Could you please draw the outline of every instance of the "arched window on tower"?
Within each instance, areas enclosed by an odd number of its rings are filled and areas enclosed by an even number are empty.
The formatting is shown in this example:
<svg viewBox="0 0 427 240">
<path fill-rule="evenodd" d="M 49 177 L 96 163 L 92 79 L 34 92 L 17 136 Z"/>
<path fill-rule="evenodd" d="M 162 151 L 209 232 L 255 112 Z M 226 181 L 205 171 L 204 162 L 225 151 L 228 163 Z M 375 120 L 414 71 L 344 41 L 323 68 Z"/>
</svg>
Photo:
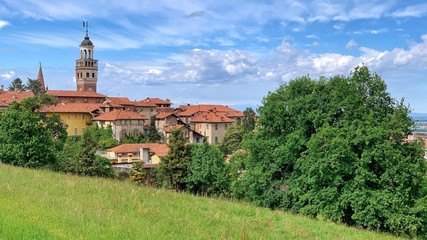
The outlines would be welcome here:
<svg viewBox="0 0 427 240">
<path fill-rule="evenodd" d="M 86 60 L 87 56 L 87 50 L 84 50 L 84 57 Z"/>
<path fill-rule="evenodd" d="M 95 78 L 95 73 L 92 73 L 92 78 Z"/>
<path fill-rule="evenodd" d="M 91 59 L 92 58 L 91 51 L 90 49 L 89 51 L 89 58 Z"/>
</svg>

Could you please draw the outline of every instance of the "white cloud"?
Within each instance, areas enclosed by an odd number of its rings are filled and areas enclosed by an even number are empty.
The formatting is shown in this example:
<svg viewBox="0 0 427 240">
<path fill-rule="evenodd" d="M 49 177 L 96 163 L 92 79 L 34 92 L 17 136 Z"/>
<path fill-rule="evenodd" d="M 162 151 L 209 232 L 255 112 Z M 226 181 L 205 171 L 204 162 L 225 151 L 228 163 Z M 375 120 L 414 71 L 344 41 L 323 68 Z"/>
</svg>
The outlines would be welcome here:
<svg viewBox="0 0 427 240">
<path fill-rule="evenodd" d="M 104 72 L 106 79 L 119 79 L 129 84 L 160 85 L 183 83 L 210 84 L 230 84 L 236 82 L 276 82 L 285 81 L 299 76 L 309 74 L 313 77 L 324 76 L 331 76 L 339 74 L 348 74 L 357 66 L 363 63 L 372 70 L 383 74 L 394 73 L 401 68 L 412 70 L 427 70 L 427 35 L 423 35 L 421 42 L 413 44 L 407 49 L 398 48 L 387 51 L 380 51 L 360 46 L 360 56 L 331 53 L 318 54 L 305 50 L 301 50 L 294 47 L 289 42 L 284 42 L 275 49 L 275 51 L 261 58 L 249 52 L 243 51 L 226 51 L 195 49 L 167 64 L 153 65 L 146 63 L 145 68 L 136 67 L 142 64 L 116 63 L 107 63 Z M 353 48 L 358 45 L 353 39 L 347 43 L 347 48 Z"/>
<path fill-rule="evenodd" d="M 398 18 L 405 17 L 421 17 L 427 14 L 427 3 L 423 3 L 421 4 L 409 6 L 403 9 L 400 9 L 391 13 L 391 16 L 394 17 Z"/>
<path fill-rule="evenodd" d="M 346 48 L 349 49 L 351 49 L 359 45 L 357 43 L 356 41 L 352 39 L 353 40 L 351 40 L 346 44 Z"/>
<path fill-rule="evenodd" d="M 8 72 L 1 74 L 0 77 L 6 80 L 11 80 L 15 78 L 16 78 L 17 75 L 16 74 L 14 71 L 8 71 Z"/>
<path fill-rule="evenodd" d="M 311 34 L 310 35 L 306 35 L 306 38 L 311 39 L 318 39 L 319 37 L 317 35 Z"/>
<path fill-rule="evenodd" d="M 8 22 L 4 20 L 0 20 L 0 29 L 1 29 L 6 26 L 9 25 L 9 22 Z"/>
</svg>

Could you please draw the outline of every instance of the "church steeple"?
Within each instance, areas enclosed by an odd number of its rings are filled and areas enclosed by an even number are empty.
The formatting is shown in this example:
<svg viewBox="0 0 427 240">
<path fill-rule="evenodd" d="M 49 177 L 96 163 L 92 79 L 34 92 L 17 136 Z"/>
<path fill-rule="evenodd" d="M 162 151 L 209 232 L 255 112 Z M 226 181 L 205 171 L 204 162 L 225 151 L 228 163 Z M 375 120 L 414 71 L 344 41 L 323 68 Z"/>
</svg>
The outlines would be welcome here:
<svg viewBox="0 0 427 240">
<path fill-rule="evenodd" d="M 41 62 L 39 62 L 40 66 L 39 68 L 37 80 L 40 84 L 42 90 L 44 91 L 46 90 L 45 85 L 44 79 L 43 75 Z"/>
<path fill-rule="evenodd" d="M 97 81 L 98 73 L 98 60 L 93 58 L 93 52 L 94 46 L 88 35 L 88 22 L 83 22 L 83 26 L 86 27 L 86 35 L 80 45 L 80 58 L 76 60 L 76 75 L 77 91 L 83 91 L 96 92 Z"/>
</svg>

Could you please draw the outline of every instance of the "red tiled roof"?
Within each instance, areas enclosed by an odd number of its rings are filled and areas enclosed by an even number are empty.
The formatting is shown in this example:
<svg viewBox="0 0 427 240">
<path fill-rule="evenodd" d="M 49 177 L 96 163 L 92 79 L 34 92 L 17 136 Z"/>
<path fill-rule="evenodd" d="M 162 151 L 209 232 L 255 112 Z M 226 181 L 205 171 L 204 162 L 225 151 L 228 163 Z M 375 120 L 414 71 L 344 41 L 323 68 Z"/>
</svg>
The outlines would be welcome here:
<svg viewBox="0 0 427 240">
<path fill-rule="evenodd" d="M 143 115 L 141 115 L 137 113 L 132 111 L 119 110 L 117 111 L 113 111 L 105 113 L 102 114 L 92 119 L 95 121 L 99 120 L 104 121 L 124 120 L 130 119 L 133 120 L 146 120 L 147 118 Z"/>
<path fill-rule="evenodd" d="M 163 100 L 159 98 L 147 98 L 144 100 L 149 100 L 147 101 L 152 102 L 156 104 L 156 105 L 165 104 L 171 104 L 171 103 L 169 99 Z"/>
<path fill-rule="evenodd" d="M 234 121 L 234 120 L 221 113 L 215 112 L 204 112 L 191 119 L 191 122 L 196 123 L 196 122 L 203 123 L 233 123 Z"/>
<path fill-rule="evenodd" d="M 171 115 L 174 115 L 174 112 L 162 112 L 156 115 L 157 120 L 158 119 L 162 119 L 166 118 Z"/>
<path fill-rule="evenodd" d="M 100 104 L 82 103 L 60 103 L 56 105 L 45 106 L 44 105 L 40 111 L 40 112 L 61 113 L 68 113 L 66 112 L 73 113 L 90 113 L 96 110 L 101 106 Z"/>
<path fill-rule="evenodd" d="M 113 148 L 107 149 L 107 151 L 112 152 L 121 153 L 125 153 L 138 152 L 140 148 L 148 148 L 150 152 L 151 152 L 155 154 L 160 157 L 162 157 L 166 156 L 169 151 L 169 149 L 166 144 L 152 143 L 138 143 L 134 144 L 124 144 L 117 146 Z"/>
<path fill-rule="evenodd" d="M 53 96 L 60 97 L 78 97 L 97 98 L 104 98 L 108 96 L 99 93 L 93 92 L 80 91 L 64 90 L 48 90 L 47 93 Z"/>
<path fill-rule="evenodd" d="M 142 100 L 134 102 L 135 107 L 156 107 L 158 106 L 154 103 L 147 100 Z"/>
<path fill-rule="evenodd" d="M 172 129 L 175 128 L 179 128 L 181 129 L 186 127 L 183 125 L 177 124 L 179 125 L 175 125 L 169 126 L 169 125 L 164 127 L 163 130 L 167 133 L 171 133 Z"/>
<path fill-rule="evenodd" d="M 17 91 L 0 91 L 0 101 L 1 105 L 6 107 L 10 105 L 13 101 L 15 101 L 19 102 L 26 98 L 31 97 L 35 96 L 34 95 L 32 92 L 28 92 L 24 91 L 23 92 Z"/>
<path fill-rule="evenodd" d="M 126 97 L 108 97 L 108 99 L 110 99 L 112 103 L 119 105 L 129 105 L 133 106 L 135 103 L 130 100 Z"/>
<path fill-rule="evenodd" d="M 227 106 L 221 105 L 195 105 L 193 106 L 187 106 L 188 108 L 184 111 L 180 113 L 177 114 L 180 116 L 187 117 L 192 116 L 198 113 L 203 112 L 224 112 L 226 116 L 233 117 L 243 117 L 243 112 L 233 109 Z"/>
<path fill-rule="evenodd" d="M 159 113 L 164 112 L 175 112 L 175 109 L 171 107 L 160 107 L 162 108 L 157 108 L 157 110 Z"/>
</svg>

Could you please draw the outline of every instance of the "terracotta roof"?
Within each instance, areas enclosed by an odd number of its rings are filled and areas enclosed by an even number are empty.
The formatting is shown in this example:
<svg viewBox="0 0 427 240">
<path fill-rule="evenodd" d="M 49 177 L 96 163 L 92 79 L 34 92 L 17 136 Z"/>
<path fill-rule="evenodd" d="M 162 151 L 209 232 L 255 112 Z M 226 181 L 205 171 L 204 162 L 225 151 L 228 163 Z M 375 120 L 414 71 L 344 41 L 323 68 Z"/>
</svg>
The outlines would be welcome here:
<svg viewBox="0 0 427 240">
<path fill-rule="evenodd" d="M 164 100 L 159 98 L 147 98 L 144 100 L 149 100 L 147 101 L 152 102 L 156 104 L 156 105 L 165 104 L 171 104 L 170 100 L 168 99 Z"/>
<path fill-rule="evenodd" d="M 23 92 L 17 91 L 0 91 L 0 101 L 1 105 L 5 107 L 9 106 L 12 102 L 16 101 L 19 102 L 26 98 L 31 97 L 35 96 L 34 95 L 32 92 L 28 92 L 24 91 Z"/>
<path fill-rule="evenodd" d="M 175 115 L 174 112 L 162 112 L 156 115 L 157 120 L 158 119 L 162 119 L 166 118 L 171 115 Z"/>
<path fill-rule="evenodd" d="M 82 103 L 60 103 L 56 105 L 45 106 L 44 105 L 40 111 L 41 112 L 62 113 L 68 113 L 66 112 L 73 113 L 90 113 L 96 110 L 101 106 L 100 104 Z"/>
<path fill-rule="evenodd" d="M 157 110 L 159 113 L 164 112 L 175 112 L 175 109 L 171 107 L 159 107 L 161 108 L 157 108 Z"/>
<path fill-rule="evenodd" d="M 180 116 L 187 117 L 192 116 L 198 113 L 205 112 L 224 112 L 226 116 L 233 117 L 243 117 L 243 112 L 233 109 L 227 106 L 221 105 L 196 105 L 192 106 L 187 106 L 186 110 L 180 113 L 177 114 Z"/>
<path fill-rule="evenodd" d="M 150 152 L 154 153 L 155 154 L 160 157 L 162 157 L 166 156 L 169 150 L 169 149 L 166 144 L 152 143 L 138 143 L 134 144 L 123 144 L 106 150 L 110 152 L 123 153 L 137 152 L 142 148 L 148 148 Z"/>
<path fill-rule="evenodd" d="M 191 119 L 191 122 L 196 123 L 194 122 L 207 123 L 232 123 L 235 121 L 223 114 L 216 112 L 204 112 Z"/>
<path fill-rule="evenodd" d="M 175 128 L 179 128 L 181 129 L 186 127 L 183 125 L 181 125 L 177 124 L 179 125 L 175 125 L 169 126 L 169 125 L 164 127 L 163 130 L 167 133 L 171 133 L 172 129 Z"/>
<path fill-rule="evenodd" d="M 142 100 L 134 102 L 134 106 L 137 107 L 156 107 L 158 106 L 154 103 L 147 100 Z"/>
<path fill-rule="evenodd" d="M 108 97 L 108 99 L 111 100 L 112 103 L 119 105 L 129 105 L 133 106 L 135 103 L 127 98 L 128 97 Z"/>
<path fill-rule="evenodd" d="M 108 96 L 99 93 L 93 92 L 80 91 L 64 90 L 48 90 L 47 93 L 53 96 L 60 97 L 75 97 L 100 98 L 104 98 Z"/>
<path fill-rule="evenodd" d="M 130 119 L 133 120 L 146 120 L 147 118 L 143 115 L 141 115 L 137 113 L 132 111 L 119 110 L 117 111 L 113 111 L 105 113 L 102 114 L 94 118 L 93 117 L 93 121 L 98 121 L 96 120 L 105 121 L 124 120 Z"/>
</svg>

